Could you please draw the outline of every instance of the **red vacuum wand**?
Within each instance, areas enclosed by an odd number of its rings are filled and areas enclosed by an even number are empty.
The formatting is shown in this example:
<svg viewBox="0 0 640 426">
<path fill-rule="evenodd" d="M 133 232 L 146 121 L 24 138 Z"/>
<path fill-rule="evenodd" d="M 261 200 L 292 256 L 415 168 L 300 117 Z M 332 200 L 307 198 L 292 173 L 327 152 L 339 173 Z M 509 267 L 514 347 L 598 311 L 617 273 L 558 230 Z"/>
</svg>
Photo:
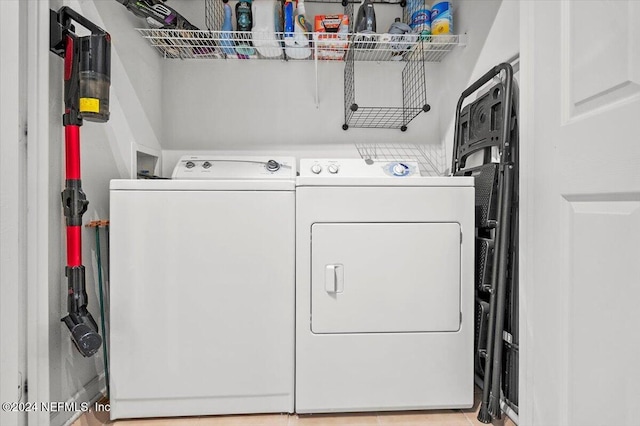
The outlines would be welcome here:
<svg viewBox="0 0 640 426">
<path fill-rule="evenodd" d="M 71 338 L 80 353 L 87 358 L 94 355 L 102 345 L 102 339 L 98 333 L 98 326 L 87 309 L 88 301 L 85 282 L 85 269 L 82 263 L 82 243 L 81 238 L 82 216 L 87 210 L 88 202 L 81 186 L 80 147 L 80 129 L 84 119 L 106 123 L 109 117 L 110 55 L 110 35 L 68 7 L 63 7 L 58 12 L 50 11 L 51 51 L 64 58 L 64 90 L 65 112 L 63 116 L 63 124 L 65 128 L 65 188 L 61 195 L 66 223 L 67 245 L 67 264 L 65 272 L 68 282 L 68 315 L 62 319 L 71 332 Z M 91 31 L 91 35 L 80 37 L 76 35 L 71 19 Z"/>
</svg>

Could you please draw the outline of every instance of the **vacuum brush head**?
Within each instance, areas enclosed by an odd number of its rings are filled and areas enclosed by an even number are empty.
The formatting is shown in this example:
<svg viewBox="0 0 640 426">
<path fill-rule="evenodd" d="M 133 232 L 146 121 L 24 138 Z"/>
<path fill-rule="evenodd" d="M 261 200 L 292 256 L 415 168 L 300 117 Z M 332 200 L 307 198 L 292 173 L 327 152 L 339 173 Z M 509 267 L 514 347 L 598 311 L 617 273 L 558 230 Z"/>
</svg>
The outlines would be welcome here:
<svg viewBox="0 0 640 426">
<path fill-rule="evenodd" d="M 91 326 L 86 324 L 83 317 L 79 322 L 79 318 L 72 318 L 72 316 L 68 316 L 62 319 L 70 330 L 71 335 L 71 339 L 80 353 L 85 357 L 91 357 L 98 351 L 102 344 L 102 337 Z M 86 322 L 95 323 L 88 312 L 87 314 L 89 318 L 86 318 Z"/>
</svg>

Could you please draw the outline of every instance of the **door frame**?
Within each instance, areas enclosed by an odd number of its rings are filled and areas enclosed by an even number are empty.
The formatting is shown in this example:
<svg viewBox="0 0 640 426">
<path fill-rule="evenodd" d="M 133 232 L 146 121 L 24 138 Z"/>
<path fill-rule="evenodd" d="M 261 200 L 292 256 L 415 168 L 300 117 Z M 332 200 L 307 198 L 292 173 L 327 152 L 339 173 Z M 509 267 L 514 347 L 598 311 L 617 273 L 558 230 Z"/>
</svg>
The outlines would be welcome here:
<svg viewBox="0 0 640 426">
<path fill-rule="evenodd" d="M 26 103 L 24 99 L 27 87 L 23 77 L 26 64 L 23 52 L 25 46 L 26 24 L 26 8 L 19 1 L 0 2 L 0 42 L 2 54 L 7 60 L 0 60 L 0 125 L 2 129 L 2 143 L 0 143 L 0 188 L 2 211 L 0 215 L 0 226 L 2 237 L 0 241 L 0 328 L 0 375 L 2 379 L 0 383 L 0 401 L 14 403 L 23 402 L 25 374 L 25 328 L 26 312 L 24 295 L 26 267 L 23 237 L 25 228 L 24 214 L 26 209 L 24 194 L 26 186 L 24 178 L 26 165 L 25 138 L 26 122 Z M 3 409 L 0 413 L 0 423 L 10 425 L 25 424 L 25 414 L 17 411 Z"/>
<path fill-rule="evenodd" d="M 28 401 L 36 403 L 50 401 L 49 328 L 50 324 L 49 311 L 49 249 L 49 186 L 49 65 L 49 1 L 27 2 L 27 69 L 22 71 L 28 78 L 27 121 L 29 126 L 27 152 L 27 236 L 26 241 L 27 285 L 27 337 Z M 28 424 L 48 425 L 50 421 L 50 413 L 41 410 L 28 413 Z"/>
<path fill-rule="evenodd" d="M 533 218 L 534 200 L 533 179 L 535 155 L 534 144 L 534 97 L 535 91 L 533 75 L 535 71 L 534 54 L 535 49 L 534 24 L 535 1 L 522 1 L 520 5 L 520 61 L 519 102 L 519 153 L 520 157 L 519 220 L 519 330 L 519 425 L 531 425 L 534 421 L 531 403 L 533 394 L 533 378 L 532 363 L 528 356 L 534 346 L 534 341 L 529 320 L 533 312 L 532 300 L 535 289 L 533 275 Z"/>
</svg>

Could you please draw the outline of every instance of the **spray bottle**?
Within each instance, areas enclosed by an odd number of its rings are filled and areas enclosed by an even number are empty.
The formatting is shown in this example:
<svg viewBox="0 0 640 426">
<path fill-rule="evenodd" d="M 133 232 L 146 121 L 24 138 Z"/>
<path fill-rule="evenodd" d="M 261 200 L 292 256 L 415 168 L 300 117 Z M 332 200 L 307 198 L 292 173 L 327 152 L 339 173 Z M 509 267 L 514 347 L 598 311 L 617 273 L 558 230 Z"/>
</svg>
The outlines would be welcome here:
<svg viewBox="0 0 640 426">
<path fill-rule="evenodd" d="M 310 31 L 310 23 L 307 22 L 305 15 L 305 9 L 303 0 L 298 0 L 294 22 L 294 31 L 293 36 L 285 40 L 286 49 L 285 49 L 288 56 L 295 59 L 303 59 L 308 58 L 311 54 L 311 50 L 309 46 L 309 39 L 308 34 Z"/>
<path fill-rule="evenodd" d="M 358 10 L 356 21 L 356 32 L 361 33 L 367 33 L 371 34 L 376 32 L 376 20 L 374 6 L 371 0 L 363 0 Z"/>
<path fill-rule="evenodd" d="M 377 45 L 375 42 L 376 38 L 375 34 L 376 30 L 376 19 L 374 6 L 371 0 L 363 0 L 358 10 L 356 21 L 356 32 L 360 34 L 356 38 L 356 48 L 361 49 L 374 49 Z M 368 41 L 371 43 L 363 43 L 363 41 Z"/>
</svg>

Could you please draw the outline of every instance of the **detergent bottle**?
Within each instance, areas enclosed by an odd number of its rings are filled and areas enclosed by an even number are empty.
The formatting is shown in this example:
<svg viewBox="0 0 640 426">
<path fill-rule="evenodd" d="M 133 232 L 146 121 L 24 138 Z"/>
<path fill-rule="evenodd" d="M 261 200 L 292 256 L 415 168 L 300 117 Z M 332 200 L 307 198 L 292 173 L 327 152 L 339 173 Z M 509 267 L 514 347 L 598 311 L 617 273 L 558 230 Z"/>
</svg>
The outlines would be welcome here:
<svg viewBox="0 0 640 426">
<path fill-rule="evenodd" d="M 236 19 L 237 23 L 236 25 L 237 31 L 250 31 L 252 28 L 252 19 L 251 0 L 240 0 L 236 5 Z"/>
<path fill-rule="evenodd" d="M 278 0 L 259 0 L 257 1 L 252 1 L 252 9 L 253 27 L 251 32 L 253 45 L 261 56 L 267 58 L 281 57 L 282 51 L 279 37 L 276 32 L 281 32 L 281 7 Z"/>
<path fill-rule="evenodd" d="M 236 28 L 238 32 L 236 35 L 237 40 L 235 49 L 238 54 L 240 59 L 248 59 L 250 55 L 254 55 L 256 50 L 252 47 L 251 38 L 251 31 L 253 23 L 251 0 L 240 0 L 236 5 L 236 21 L 237 23 Z"/>
</svg>

